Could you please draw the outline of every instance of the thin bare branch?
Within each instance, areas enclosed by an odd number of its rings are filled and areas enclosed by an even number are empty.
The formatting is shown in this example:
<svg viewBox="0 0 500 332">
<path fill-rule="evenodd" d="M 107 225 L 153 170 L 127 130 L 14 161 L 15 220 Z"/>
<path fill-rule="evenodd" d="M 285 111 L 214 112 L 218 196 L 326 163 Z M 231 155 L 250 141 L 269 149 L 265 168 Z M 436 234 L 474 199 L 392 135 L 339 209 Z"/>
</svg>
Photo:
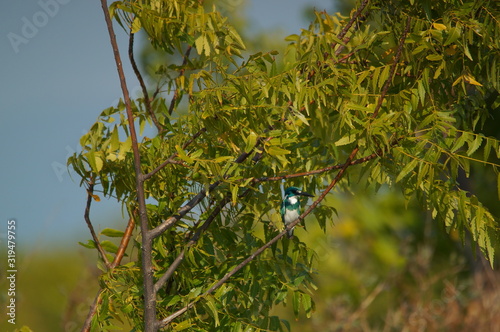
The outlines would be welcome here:
<svg viewBox="0 0 500 332">
<path fill-rule="evenodd" d="M 369 1 L 370 0 L 364 0 L 358 8 L 354 15 L 351 18 L 349 22 L 348 22 L 337 36 L 338 39 L 343 40 L 346 35 L 352 26 L 355 22 L 361 15 L 361 14 L 367 5 Z M 332 43 L 331 47 L 334 49 L 336 47 L 337 43 Z"/>
<path fill-rule="evenodd" d="M 133 231 L 135 227 L 135 223 L 134 218 L 130 215 L 128 223 L 121 241 L 114 259 L 111 265 L 111 268 L 114 268 L 120 264 L 123 257 L 128 246 L 131 236 L 132 238 Z"/>
<path fill-rule="evenodd" d="M 133 70 L 140 84 L 144 98 L 144 101 L 146 110 L 150 116 L 159 133 L 163 131 L 164 129 L 160 124 L 151 106 L 151 101 L 149 97 L 148 91 L 142 76 L 136 63 L 134 56 L 134 52 L 133 48 L 134 42 L 134 38 L 135 34 L 130 31 L 129 40 L 129 46 L 128 51 L 129 59 L 131 63 Z"/>
<path fill-rule="evenodd" d="M 94 196 L 93 193 L 94 187 L 94 183 L 92 179 L 91 179 L 88 186 L 87 191 L 87 201 L 84 214 L 84 218 L 91 234 L 94 242 L 99 253 L 105 264 L 108 269 L 110 268 L 110 263 L 108 260 L 105 252 L 101 245 L 99 240 L 94 230 L 92 223 L 90 219 L 90 210 L 92 201 Z"/>
<path fill-rule="evenodd" d="M 161 223 L 160 225 L 149 231 L 149 236 L 153 238 L 157 237 L 170 228 L 175 225 L 176 222 L 181 219 L 197 205 L 206 197 L 207 193 L 205 190 L 203 190 L 193 197 L 191 200 L 178 210 L 177 214 L 171 216 Z M 212 192 L 222 181 L 217 181 L 209 186 L 208 193 Z"/>
</svg>

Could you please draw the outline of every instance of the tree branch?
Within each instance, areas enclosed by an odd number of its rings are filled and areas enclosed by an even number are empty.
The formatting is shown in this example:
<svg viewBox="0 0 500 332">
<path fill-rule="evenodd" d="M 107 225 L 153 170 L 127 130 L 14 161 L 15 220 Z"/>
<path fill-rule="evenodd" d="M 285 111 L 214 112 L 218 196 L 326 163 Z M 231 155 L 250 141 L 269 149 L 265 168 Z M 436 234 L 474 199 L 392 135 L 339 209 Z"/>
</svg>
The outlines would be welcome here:
<svg viewBox="0 0 500 332">
<path fill-rule="evenodd" d="M 113 261 L 110 268 L 114 268 L 120 264 L 123 257 L 128 246 L 131 236 L 132 238 L 133 231 L 135 227 L 135 222 L 133 217 L 131 216 L 129 219 L 126 229 L 122 238 L 117 252 Z"/>
<path fill-rule="evenodd" d="M 203 190 L 193 197 L 191 200 L 178 210 L 177 214 L 172 215 L 155 228 L 149 231 L 149 236 L 154 239 L 160 235 L 168 229 L 175 225 L 176 222 L 182 218 L 189 212 L 205 198 L 207 193 Z M 209 186 L 208 193 L 212 192 L 222 181 L 217 181 Z"/>
<path fill-rule="evenodd" d="M 90 218 L 90 209 L 93 198 L 94 182 L 91 178 L 87 191 L 87 201 L 84 214 L 84 217 L 97 249 L 107 268 L 109 269 L 111 265 L 108 260 L 105 252 L 101 245 L 99 240 L 95 232 L 92 224 Z"/>
<path fill-rule="evenodd" d="M 130 130 L 130 134 L 134 159 L 134 165 L 136 181 L 136 191 L 139 210 L 139 216 L 142 235 L 142 245 L 141 249 L 142 257 L 142 267 L 144 290 L 144 332 L 153 332 L 157 330 L 156 311 L 156 300 L 154 292 L 152 258 L 152 239 L 148 234 L 148 219 L 145 201 L 144 186 L 142 178 L 141 162 L 131 103 L 121 59 L 106 0 L 101 0 L 101 4 L 105 19 L 115 60 L 116 66 L 125 103 L 128 123 Z"/>
<path fill-rule="evenodd" d="M 134 38 L 135 34 L 130 31 L 129 40 L 129 46 L 128 51 L 129 59 L 131 63 L 133 70 L 140 84 L 144 98 L 144 101 L 146 110 L 150 116 L 159 133 L 161 133 L 164 129 L 160 124 L 157 119 L 155 114 L 151 107 L 151 101 L 153 101 L 149 99 L 148 91 L 142 76 L 136 63 L 134 56 L 133 48 L 134 42 Z"/>
<path fill-rule="evenodd" d="M 369 1 L 368 0 L 364 0 L 359 7 L 355 13 L 351 18 L 349 22 L 348 22 L 337 36 L 338 39 L 343 40 L 345 36 L 352 26 L 356 20 L 360 17 L 362 12 L 365 8 L 367 5 Z M 332 49 L 336 48 L 337 43 L 335 42 L 331 44 Z"/>
</svg>

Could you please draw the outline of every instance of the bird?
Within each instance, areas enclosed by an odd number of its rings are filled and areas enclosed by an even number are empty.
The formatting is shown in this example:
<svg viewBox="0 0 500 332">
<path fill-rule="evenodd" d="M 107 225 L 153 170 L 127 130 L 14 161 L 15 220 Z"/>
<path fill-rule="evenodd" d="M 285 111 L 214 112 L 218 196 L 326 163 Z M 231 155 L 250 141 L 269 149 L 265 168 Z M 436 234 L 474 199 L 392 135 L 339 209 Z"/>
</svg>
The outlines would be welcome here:
<svg viewBox="0 0 500 332">
<path fill-rule="evenodd" d="M 280 210 L 283 222 L 285 226 L 291 223 L 297 219 L 300 215 L 300 202 L 298 196 L 315 197 L 308 193 L 302 191 L 296 187 L 289 187 L 285 189 L 284 198 L 281 204 L 281 208 Z M 290 228 L 287 233 L 288 238 L 293 237 L 293 228 Z"/>
</svg>

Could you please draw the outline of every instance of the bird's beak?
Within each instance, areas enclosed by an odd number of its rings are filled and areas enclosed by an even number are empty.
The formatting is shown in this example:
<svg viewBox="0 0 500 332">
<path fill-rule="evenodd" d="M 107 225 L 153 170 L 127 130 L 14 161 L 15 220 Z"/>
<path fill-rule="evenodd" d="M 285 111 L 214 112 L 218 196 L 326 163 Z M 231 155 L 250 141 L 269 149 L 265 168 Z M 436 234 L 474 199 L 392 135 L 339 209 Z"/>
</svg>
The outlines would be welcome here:
<svg viewBox="0 0 500 332">
<path fill-rule="evenodd" d="M 310 197 L 314 197 L 315 196 L 308 193 L 300 191 L 299 190 L 298 194 L 304 196 Z"/>
</svg>

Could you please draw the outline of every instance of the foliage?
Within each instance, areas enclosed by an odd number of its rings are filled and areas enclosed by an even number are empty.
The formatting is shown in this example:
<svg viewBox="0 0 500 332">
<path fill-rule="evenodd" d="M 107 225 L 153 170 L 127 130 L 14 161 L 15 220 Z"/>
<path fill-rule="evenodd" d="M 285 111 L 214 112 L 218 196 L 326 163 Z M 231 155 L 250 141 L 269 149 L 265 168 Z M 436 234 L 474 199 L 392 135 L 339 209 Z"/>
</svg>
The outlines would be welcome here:
<svg viewBox="0 0 500 332">
<path fill-rule="evenodd" d="M 281 59 L 275 51 L 259 52 L 243 58 L 244 42 L 215 8 L 208 9 L 195 0 L 156 1 L 122 1 L 111 4 L 111 14 L 131 35 L 143 29 L 155 49 L 182 57 L 182 62 L 158 67 L 158 87 L 143 88 L 144 97 L 125 101 L 103 111 L 88 133 L 81 138 L 82 152 L 67 160 L 89 190 L 89 207 L 95 186 L 107 197 L 115 197 L 141 225 L 141 239 L 134 242 L 142 256 L 120 267 L 109 263 L 107 254 L 119 254 L 120 247 L 93 240 L 103 259 L 100 301 L 92 325 L 95 330 L 112 329 L 114 320 L 126 318 L 140 331 L 147 322 L 148 303 L 153 300 L 156 316 L 169 330 L 289 330 L 289 323 L 268 314 L 273 305 L 290 301 L 295 313 L 311 314 L 315 253 L 299 239 L 277 241 L 275 236 L 284 234 L 278 210 L 281 198 L 280 180 L 318 194 L 313 211 L 320 227 L 326 230 L 336 211 L 330 204 L 317 205 L 336 183 L 348 190 L 353 182 L 363 182 L 368 188 L 386 185 L 401 189 L 407 200 L 416 199 L 448 232 L 457 231 L 463 241 L 468 233 L 492 265 L 499 240 L 498 221 L 473 194 L 460 187 L 459 174 L 469 175 L 470 163 L 479 163 L 498 173 L 499 141 L 480 132 L 491 111 L 500 107 L 499 9 L 490 1 L 364 1 L 347 17 L 317 11 L 315 21 L 298 35 L 288 36 L 289 48 Z M 146 285 L 150 277 L 158 287 L 153 294 Z M 134 138 L 136 124 L 142 138 L 138 143 Z M 152 263 L 152 271 L 145 271 L 145 261 Z M 338 182 L 344 171 L 349 177 Z M 109 230 L 105 235 L 122 235 Z"/>
</svg>

